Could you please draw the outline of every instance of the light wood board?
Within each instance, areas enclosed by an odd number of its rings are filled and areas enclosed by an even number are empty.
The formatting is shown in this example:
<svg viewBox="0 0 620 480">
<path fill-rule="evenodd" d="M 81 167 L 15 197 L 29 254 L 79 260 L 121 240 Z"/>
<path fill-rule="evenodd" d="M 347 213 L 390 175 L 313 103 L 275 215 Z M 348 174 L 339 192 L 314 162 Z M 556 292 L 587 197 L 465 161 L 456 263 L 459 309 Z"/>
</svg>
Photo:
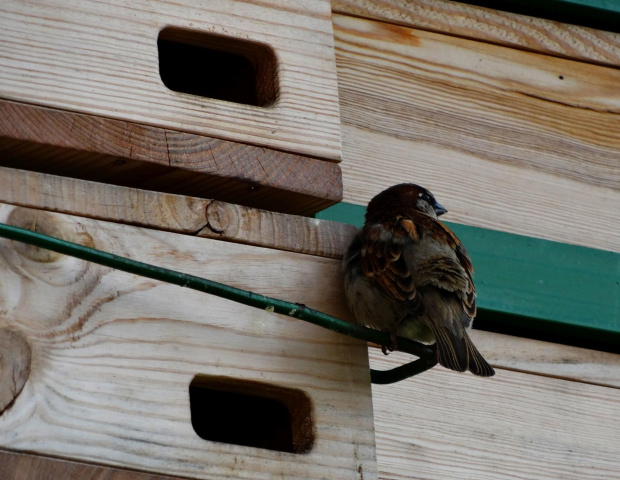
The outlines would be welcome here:
<svg viewBox="0 0 620 480">
<path fill-rule="evenodd" d="M 446 0 L 332 0 L 332 10 L 337 13 L 349 14 L 452 35 L 553 55 L 616 66 L 620 65 L 620 34 L 487 8 Z"/>
<path fill-rule="evenodd" d="M 121 272 L 4 239 L 0 243 L 0 313 L 0 325 L 20 330 L 33 351 L 29 379 L 15 401 L 0 417 L 0 448 L 192 478 L 351 478 L 376 478 L 373 422 L 366 346 L 362 343 L 306 323 L 189 290 Z M 342 292 L 338 284 L 328 291 L 315 279 L 338 278 L 340 264 L 334 260 L 163 232 L 5 205 L 0 210 L 0 220 L 139 260 L 190 273 L 259 293 L 301 303 L 347 318 Z M 311 398 L 315 422 L 315 442 L 311 452 L 299 455 L 201 440 L 191 427 L 188 388 L 196 373 L 264 382 L 302 390 Z"/>
<path fill-rule="evenodd" d="M 0 450 L 0 465 L 2 465 L 2 480 L 54 480 L 58 479 L 67 480 L 180 480 L 181 477 L 164 476 L 89 464 L 78 462 L 55 459 L 34 455 L 4 451 Z"/>
<path fill-rule="evenodd" d="M 467 478 L 482 480 L 597 480 L 617 478 L 620 470 L 620 390 L 541 376 L 498 369 L 496 377 L 484 380 L 470 375 L 458 375 L 443 369 L 435 369 L 395 385 L 373 386 L 373 393 L 379 477 L 386 480 L 422 479 L 429 480 L 461 480 Z M 397 359 L 385 356 L 379 350 L 371 353 L 371 366 L 384 369 L 397 364 Z"/>
<path fill-rule="evenodd" d="M 167 2 L 162 0 L 98 2 L 79 0 L 32 1 L 4 0 L 0 6 L 0 97 L 217 137 L 336 160 L 340 159 L 339 111 L 330 4 L 328 0 L 290 3 L 277 0 L 254 2 L 239 0 L 213 0 L 197 3 L 190 0 Z M 263 108 L 206 98 L 168 90 L 160 78 L 157 40 L 160 30 L 166 27 L 202 32 L 265 44 L 273 49 L 278 60 L 279 96 L 274 106 Z"/>
<path fill-rule="evenodd" d="M 505 335 L 473 329 L 470 336 L 489 362 L 502 368 L 523 372 L 616 388 L 620 388 L 620 355 L 612 353 L 524 338 Z"/>
<path fill-rule="evenodd" d="M 344 201 L 362 206 L 385 187 L 407 180 L 428 187 L 449 211 L 444 219 L 469 225 L 620 252 L 620 218 L 617 213 L 620 202 L 620 82 L 620 70 L 598 66 L 356 18 L 334 15 L 342 117 Z"/>
<path fill-rule="evenodd" d="M 376 386 L 373 391 L 380 477 L 385 479 L 426 478 L 461 478 L 471 475 L 481 478 L 512 478 L 516 471 L 523 472 L 523 478 L 604 478 L 610 468 L 616 468 L 613 433 L 609 435 L 605 410 L 613 422 L 615 407 L 617 390 L 583 384 L 587 382 L 618 386 L 618 356 L 604 353 L 475 331 L 471 334 L 480 349 L 498 369 L 497 378 L 482 381 L 469 375 L 461 375 L 437 368 L 416 378 L 387 387 Z M 375 369 L 392 367 L 407 359 L 404 355 L 394 353 L 385 358 L 378 350 L 370 349 Z M 528 371 L 536 375 L 508 371 L 504 368 Z M 547 375 L 566 377 L 572 380 L 548 379 Z M 598 445 L 594 435 L 601 435 L 602 449 Z M 463 399 L 472 402 L 472 406 L 463 403 Z"/>
<path fill-rule="evenodd" d="M 350 225 L 241 207 L 237 205 L 182 196 L 158 193 L 0 167 L 0 202 L 118 222 L 200 236 L 339 259 L 343 254 L 356 230 Z M 620 387 L 620 355 L 474 330 L 472 334 L 476 344 L 493 365 L 526 372 L 569 379 L 582 382 Z"/>
<path fill-rule="evenodd" d="M 339 164 L 262 147 L 123 121 L 4 100 L 0 100 L 0 165 L 7 166 L 159 191 L 212 198 L 290 213 L 312 214 L 342 199 L 342 179 Z"/>
<path fill-rule="evenodd" d="M 283 214 L 207 199 L 161 193 L 9 168 L 0 167 L 0 202 L 52 211 L 194 235 L 332 258 L 340 258 L 357 229 L 351 225 L 299 216 Z"/>
</svg>

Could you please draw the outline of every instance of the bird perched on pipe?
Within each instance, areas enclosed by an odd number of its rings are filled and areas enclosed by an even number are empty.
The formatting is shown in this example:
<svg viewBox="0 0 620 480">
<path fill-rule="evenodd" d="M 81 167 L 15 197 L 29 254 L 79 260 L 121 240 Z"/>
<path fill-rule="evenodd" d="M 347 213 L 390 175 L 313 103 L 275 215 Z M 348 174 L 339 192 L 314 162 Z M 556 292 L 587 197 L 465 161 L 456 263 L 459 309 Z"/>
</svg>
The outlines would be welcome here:
<svg viewBox="0 0 620 480">
<path fill-rule="evenodd" d="M 434 343 L 438 362 L 446 368 L 462 372 L 468 370 L 475 375 L 486 377 L 494 375 L 494 370 L 482 356 L 472 342 L 467 333 L 476 314 L 476 290 L 472 279 L 473 269 L 469 255 L 455 234 L 436 218 L 447 211 L 428 190 L 415 184 L 405 183 L 390 187 L 373 198 L 368 205 L 364 225 L 351 242 L 343 261 L 345 277 L 345 291 L 349 306 L 359 324 L 390 332 L 394 343 L 397 335 L 428 344 Z"/>
</svg>

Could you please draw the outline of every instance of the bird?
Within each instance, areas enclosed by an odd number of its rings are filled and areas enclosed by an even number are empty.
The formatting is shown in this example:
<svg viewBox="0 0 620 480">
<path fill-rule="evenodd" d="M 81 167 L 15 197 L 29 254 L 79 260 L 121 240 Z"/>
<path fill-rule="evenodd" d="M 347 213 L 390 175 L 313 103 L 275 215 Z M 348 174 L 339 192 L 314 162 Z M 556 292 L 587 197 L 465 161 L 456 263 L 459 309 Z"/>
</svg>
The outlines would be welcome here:
<svg viewBox="0 0 620 480">
<path fill-rule="evenodd" d="M 397 335 L 427 344 L 433 344 L 438 363 L 449 369 L 461 372 L 468 371 L 477 376 L 491 377 L 496 373 L 472 342 L 467 332 L 476 316 L 476 291 L 472 276 L 474 272 L 471 260 L 465 248 L 452 230 L 437 219 L 447 211 L 427 189 L 412 183 L 402 183 L 388 188 L 375 196 L 368 204 L 363 227 L 354 236 L 343 258 L 344 288 L 346 299 L 356 323 L 390 333 L 394 345 Z"/>
</svg>

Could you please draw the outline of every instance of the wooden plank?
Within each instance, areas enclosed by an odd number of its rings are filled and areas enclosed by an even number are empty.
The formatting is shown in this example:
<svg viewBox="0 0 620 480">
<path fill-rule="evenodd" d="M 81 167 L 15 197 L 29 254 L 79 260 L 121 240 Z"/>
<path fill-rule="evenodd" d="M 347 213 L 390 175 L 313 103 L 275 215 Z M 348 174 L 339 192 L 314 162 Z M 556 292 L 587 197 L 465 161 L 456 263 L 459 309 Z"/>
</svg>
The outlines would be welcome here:
<svg viewBox="0 0 620 480">
<path fill-rule="evenodd" d="M 276 213 L 264 210 L 253 209 L 223 202 L 214 201 L 209 204 L 206 211 L 207 219 L 207 226 L 197 233 L 198 236 L 228 240 L 254 245 L 320 256 L 330 258 L 340 258 L 357 230 L 350 225 L 341 223 Z"/>
<path fill-rule="evenodd" d="M 344 223 L 279 214 L 188 197 L 169 195 L 4 168 L 0 168 L 0 201 L 12 204 L 137 225 L 188 234 L 193 234 L 200 230 L 200 234 L 214 238 L 340 259 L 355 231 L 355 226 Z M 585 382 L 620 387 L 620 356 L 608 353 L 553 344 L 486 332 L 473 331 L 475 342 L 494 365 L 527 372 L 560 377 Z M 515 285 L 510 287 L 494 279 L 495 290 L 485 297 L 502 302 L 502 297 L 515 298 Z M 484 244 L 478 252 L 479 239 L 469 242 L 466 231 L 459 233 L 470 248 L 477 268 L 479 256 L 487 250 Z M 360 224 L 364 209 L 357 206 L 348 206 L 356 212 L 334 217 Z M 515 258 L 526 260 L 532 253 L 546 250 L 535 245 L 542 240 L 530 239 L 531 249 L 519 251 Z M 479 290 L 485 291 L 484 268 L 478 268 L 476 279 Z M 527 263 L 538 264 L 544 271 L 546 254 Z M 601 278 L 592 276 L 586 284 L 604 291 L 597 283 Z M 540 291 L 545 282 L 541 284 L 535 276 L 532 291 Z M 544 290 L 539 298 L 529 302 L 537 305 L 545 303 Z M 570 295 L 566 295 L 567 311 L 575 308 Z M 208 205 L 216 208 L 205 222 L 205 210 L 209 214 Z M 571 252 L 573 262 L 583 250 Z M 506 243 L 494 237 L 488 244 Z M 499 270 L 496 257 L 489 262 Z M 520 267 L 518 263 L 506 269 L 510 271 Z M 347 205 L 340 204 L 332 209 L 340 210 Z M 583 264 L 590 264 L 589 259 L 583 258 Z M 207 222 L 212 228 L 203 228 Z"/>
<path fill-rule="evenodd" d="M 572 337 L 574 341 L 594 340 L 609 346 L 620 343 L 620 307 L 613 299 L 620 298 L 620 253 L 605 251 L 470 226 L 446 222 L 466 246 L 476 270 L 474 279 L 476 283 L 478 296 L 479 316 L 487 319 L 489 324 L 498 323 L 518 329 L 528 328 L 540 332 L 551 332 L 563 339 Z M 359 227 L 364 223 L 365 207 L 342 203 L 317 214 L 318 218 L 350 223 Z M 442 204 L 451 209 L 451 205 L 441 200 Z"/>
<path fill-rule="evenodd" d="M 36 170 L 134 187 L 213 198 L 298 214 L 311 214 L 342 199 L 342 181 L 340 168 L 337 164 L 270 149 L 121 121 L 0 100 L 0 165 Z"/>
<path fill-rule="evenodd" d="M 0 7 L 0 97 L 13 100 L 59 108 L 279 149 L 335 160 L 340 160 L 339 110 L 330 3 L 326 0 L 283 5 L 281 1 L 248 2 L 241 0 L 215 0 L 199 4 L 191 0 L 135 2 L 127 0 L 106 3 L 65 0 L 22 2 L 18 0 L 6 0 Z M 159 75 L 158 34 L 166 27 L 179 29 L 195 35 L 199 33 L 263 44 L 274 50 L 277 59 L 278 95 L 275 104 L 265 108 L 213 99 L 168 90 Z"/>
<path fill-rule="evenodd" d="M 620 17 L 620 7 L 616 2 L 605 0 L 547 0 L 543 1 L 531 0 L 508 0 L 500 9 L 537 17 L 541 17 L 568 23 L 617 32 L 619 31 Z M 497 3 L 489 0 L 467 0 L 467 3 L 493 8 L 497 8 Z"/>
<path fill-rule="evenodd" d="M 598 63 L 614 66 L 620 65 L 620 34 L 529 16 L 445 0 L 332 0 L 332 10 L 336 13 L 347 14 L 394 23 L 400 25 L 428 30 L 491 43 L 589 62 Z"/>
<path fill-rule="evenodd" d="M 283 214 L 213 200 L 154 192 L 22 170 L 0 167 L 0 202 L 52 211 L 194 235 L 331 258 L 339 258 L 356 230 L 353 226 L 341 223 Z"/>
<path fill-rule="evenodd" d="M 373 386 L 373 396 L 379 477 L 386 480 L 424 479 L 459 480 L 466 478 L 502 480 L 517 478 L 527 480 L 587 480 L 616 478 L 620 467 L 620 390 L 541 376 L 498 369 L 496 377 L 484 380 L 468 375 L 457 375 L 444 369 L 433 369 L 428 372 L 397 384 L 385 386 Z M 371 366 L 384 369 L 397 364 L 399 360 L 391 353 L 387 358 L 378 350 L 371 352 Z"/>
<path fill-rule="evenodd" d="M 541 341 L 477 330 L 473 330 L 470 334 L 474 342 L 484 353 L 485 358 L 492 364 L 505 369 L 565 379 L 579 382 L 595 384 L 608 387 L 620 388 L 620 355 L 616 354 Z"/>
<path fill-rule="evenodd" d="M 450 221 L 491 229 L 602 249 L 620 251 L 618 206 L 620 202 L 620 169 L 618 159 L 620 140 L 620 96 L 616 87 L 620 81 L 620 70 L 587 64 L 355 18 L 334 15 L 343 129 L 343 174 L 346 202 L 363 205 L 387 186 L 407 180 L 426 186 L 450 209 Z"/>
<path fill-rule="evenodd" d="M 68 480 L 80 480 L 84 478 L 95 480 L 166 480 L 173 477 L 163 477 L 137 472 L 132 472 L 85 464 L 5 451 L 0 451 L 0 463 L 3 467 L 4 480 L 26 480 L 44 478 L 62 478 Z M 495 364 L 497 359 L 504 366 L 509 359 L 513 361 L 516 368 L 531 368 L 538 361 L 543 369 L 554 363 L 555 368 L 570 367 L 583 361 L 582 350 L 573 348 L 477 331 L 473 331 L 472 335 L 476 344 L 483 344 L 486 357 Z M 421 429 L 417 427 L 400 439 L 389 433 L 391 427 L 385 423 L 393 420 L 396 416 L 403 415 L 401 406 L 389 411 L 386 403 L 394 400 L 388 398 L 390 388 L 376 386 L 375 391 L 375 408 L 382 407 L 383 412 L 381 421 L 377 422 L 377 430 L 383 436 L 391 438 L 385 449 L 390 451 L 394 443 L 405 442 L 414 435 L 418 436 Z M 587 367 L 587 377 L 605 371 L 605 360 L 601 361 L 600 355 L 608 359 L 615 358 L 617 363 L 619 357 L 599 352 L 587 351 L 586 355 L 590 356 L 594 364 Z M 393 463 L 390 455 L 379 456 L 382 478 L 401 478 L 390 472 Z M 412 385 L 402 383 L 398 388 L 405 390 L 414 388 L 413 384 L 417 379 L 406 381 Z M 370 355 L 379 362 L 392 359 L 383 359 L 376 351 Z M 613 378 L 618 386 L 619 375 L 615 372 Z M 384 448 L 381 441 L 378 448 Z M 559 376 L 563 376 L 563 372 L 557 372 Z M 613 379 L 608 376 L 605 382 Z M 545 348 L 539 348 L 543 343 Z"/>
<path fill-rule="evenodd" d="M 6 240 L 0 243 L 2 321 L 25 335 L 34 355 L 29 378 L 12 407 L 0 415 L 0 446 L 5 449 L 192 478 L 376 478 L 373 422 L 366 345 L 307 323 L 81 261 Z M 32 228 L 44 233 L 257 292 L 294 301 L 346 318 L 342 289 L 336 285 L 327 292 L 316 279 L 338 278 L 340 265 L 334 260 L 175 234 L 5 205 L 0 211 L 0 221 Z M 297 388 L 311 398 L 314 421 L 314 447 L 302 455 L 203 440 L 194 432 L 190 418 L 188 386 L 197 373 Z"/>
<path fill-rule="evenodd" d="M 11 452 L 0 450 L 0 465 L 2 465 L 2 480 L 38 480 L 45 479 L 82 480 L 86 479 L 91 480 L 180 480 L 181 477 L 164 476 L 89 464 L 43 457 L 35 455 Z"/>
</svg>

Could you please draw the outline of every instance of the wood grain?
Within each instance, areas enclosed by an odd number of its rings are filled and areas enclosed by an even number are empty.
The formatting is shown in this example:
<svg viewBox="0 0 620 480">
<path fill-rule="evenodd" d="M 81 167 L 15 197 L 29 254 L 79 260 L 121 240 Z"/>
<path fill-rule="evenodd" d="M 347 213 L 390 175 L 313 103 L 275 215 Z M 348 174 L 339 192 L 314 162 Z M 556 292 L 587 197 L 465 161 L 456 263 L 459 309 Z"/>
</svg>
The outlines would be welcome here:
<svg viewBox="0 0 620 480">
<path fill-rule="evenodd" d="M 0 8 L 0 97 L 226 139 L 336 160 L 340 159 L 339 110 L 330 3 L 324 0 L 283 5 L 280 1 L 249 2 L 242 0 L 214 0 L 199 4 L 190 0 L 135 2 L 127 0 L 105 3 L 69 0 L 22 2 L 18 0 L 6 0 Z M 272 48 L 278 60 L 279 95 L 273 107 L 264 108 L 212 99 L 168 90 L 160 79 L 157 40 L 159 32 L 166 27 L 262 43 Z"/>
<path fill-rule="evenodd" d="M 10 408 L 17 398 L 22 390 L 30 374 L 31 356 L 31 349 L 25 337 L 18 331 L 12 328 L 4 326 L 0 328 L 0 416 L 8 408 Z M 0 318 L 0 325 L 4 323 Z"/>
<path fill-rule="evenodd" d="M 494 379 L 481 379 L 436 368 L 426 373 L 395 385 L 373 386 L 373 401 L 377 442 L 377 458 L 380 478 L 389 480 L 421 479 L 432 480 L 461 480 L 466 477 L 487 480 L 521 479 L 528 480 L 587 480 L 616 478 L 620 467 L 620 390 L 541 376 L 498 369 Z M 398 360 L 392 354 L 386 357 L 378 350 L 371 352 L 371 367 L 384 369 L 397 364 Z"/>
<path fill-rule="evenodd" d="M 342 256 L 356 230 L 351 225 L 257 210 L 219 202 L 138 190 L 0 167 L 0 202 L 124 223 L 188 234 L 198 234 L 206 237 L 338 259 Z M 620 356 L 608 353 L 474 330 L 472 335 L 480 349 L 495 366 L 538 374 L 609 386 L 620 387 Z"/>
<path fill-rule="evenodd" d="M 49 458 L 35 455 L 11 452 L 0 450 L 0 465 L 2 465 L 2 480 L 53 480 L 58 479 L 69 480 L 180 480 L 181 477 L 164 476 L 83 463 Z"/>
<path fill-rule="evenodd" d="M 561 379 L 613 388 L 620 388 L 620 355 L 612 353 L 500 334 L 473 329 L 470 333 L 471 338 L 487 360 L 496 368 Z M 394 353 L 390 360 L 396 362 L 404 363 L 410 360 L 402 354 Z M 376 356 L 374 350 L 380 351 L 380 347 L 376 345 L 370 345 L 371 356 Z"/>
<path fill-rule="evenodd" d="M 197 233 L 198 236 L 228 240 L 254 245 L 316 255 L 329 258 L 340 258 L 357 230 L 354 226 L 340 223 L 289 215 L 280 214 L 264 210 L 251 209 L 237 205 L 216 201 L 212 201 L 206 209 L 208 223 L 206 227 Z"/>
<path fill-rule="evenodd" d="M 154 192 L 4 167 L 0 167 L 0 202 L 51 211 L 193 235 L 254 245 L 294 252 L 339 259 L 356 229 L 350 225 L 330 221 L 277 213 L 213 200 Z"/>
<path fill-rule="evenodd" d="M 31 344 L 33 360 L 29 379 L 14 405 L 0 417 L 0 444 L 2 448 L 152 472 L 196 478 L 376 478 L 370 390 L 366 345 L 307 323 L 106 268 L 4 239 L 0 244 L 2 320 L 23 333 Z M 347 318 L 340 287 L 327 291 L 314 280 L 339 277 L 338 261 L 145 229 L 5 205 L 0 211 L 0 222 L 29 227 L 37 231 L 264 294 L 294 301 Z M 315 442 L 311 452 L 299 455 L 202 440 L 193 431 L 190 419 L 188 386 L 196 374 L 224 376 L 301 389 L 311 399 L 314 411 Z"/>
<path fill-rule="evenodd" d="M 348 14 L 472 39 L 557 56 L 561 56 L 587 62 L 599 63 L 614 66 L 620 65 L 620 34 L 574 25 L 451 1 L 441 0 L 332 0 L 332 10 L 336 13 Z"/>
<path fill-rule="evenodd" d="M 562 59 L 366 20 L 334 15 L 343 129 L 343 156 L 344 200 L 361 206 L 386 187 L 406 180 L 422 184 L 431 190 L 450 211 L 447 220 L 475 226 L 620 252 L 618 205 L 620 201 L 620 169 L 618 161 L 620 138 L 620 97 L 617 86 L 620 81 L 620 70 Z"/>
<path fill-rule="evenodd" d="M 0 100 L 0 165 L 59 174 L 103 182 L 161 191 L 212 198 L 297 214 L 311 214 L 342 199 L 342 181 L 340 167 L 333 163 L 280 151 L 202 136 L 88 115 Z"/>
<path fill-rule="evenodd" d="M 501 368 L 534 374 L 599 385 L 609 387 L 620 388 L 620 355 L 616 354 L 582 348 L 477 330 L 471 330 L 471 337 L 489 362 Z"/>
<path fill-rule="evenodd" d="M 582 382 L 618 385 L 619 356 L 475 331 L 473 340 L 498 369 L 497 378 L 483 381 L 469 375 L 460 375 L 437 368 L 423 375 L 395 385 L 373 388 L 373 396 L 380 477 L 387 479 L 426 478 L 463 478 L 469 475 L 478 478 L 545 478 L 570 479 L 609 478 L 618 467 L 618 428 L 614 423 L 618 406 L 617 389 L 588 385 Z M 113 284 L 118 295 L 107 308 L 104 304 L 76 333 L 69 318 L 54 328 L 51 322 L 28 329 L 45 339 L 43 349 L 53 339 L 70 335 L 77 362 L 73 364 L 60 385 L 75 385 L 80 372 L 93 369 L 93 363 L 105 362 L 106 373 L 115 372 L 115 385 L 129 387 L 118 379 L 117 362 L 131 362 L 155 342 L 153 337 L 164 335 L 158 322 L 165 313 L 158 310 L 163 305 L 152 297 L 137 302 L 141 310 L 148 309 L 139 325 L 133 326 L 126 313 L 92 332 L 104 314 L 124 311 L 136 305 L 139 293 L 119 290 L 127 281 L 108 272 L 101 277 Z M 130 341 L 132 335 L 141 335 L 140 349 L 128 358 L 110 363 L 109 351 L 115 351 L 114 343 Z M 168 364 L 170 352 L 159 342 L 157 359 L 147 360 L 148 379 L 164 382 L 158 369 L 159 361 Z M 375 368 L 387 368 L 403 361 L 403 355 L 393 353 L 388 358 L 371 348 L 370 354 Z M 335 269 L 327 275 L 307 270 L 305 263 L 293 267 L 307 282 L 336 275 L 338 263 L 327 259 Z M 44 357 L 46 368 L 68 361 L 62 342 Z M 96 229 L 95 245 L 99 246 L 102 238 L 114 238 L 111 243 L 118 244 L 120 226 Z M 19 246 L 18 257 L 29 259 L 29 273 L 36 273 L 40 252 Z M 250 264 L 273 270 L 273 265 L 262 256 L 254 261 L 244 261 L 245 281 L 260 277 L 246 267 Z M 133 240 L 141 245 L 160 245 L 164 233 L 143 231 L 144 235 Z M 80 384 L 83 395 L 70 397 L 77 405 L 94 395 L 95 400 L 106 392 L 92 392 L 89 384 Z M 40 397 L 56 399 L 57 380 L 50 379 L 39 393 Z M 195 256 L 178 253 L 169 261 L 190 269 Z M 210 250 L 205 255 L 221 265 L 221 273 L 231 277 L 230 264 Z M 199 352 L 192 341 L 184 341 L 182 349 L 191 348 L 192 356 Z M 124 324 L 122 335 L 110 331 L 116 322 Z M 54 234 L 61 235 L 68 231 L 53 223 Z M 49 228 L 50 222 L 38 216 L 42 230 Z M 113 306 L 124 294 L 129 296 L 122 305 Z M 164 305 L 164 311 L 178 311 L 178 306 Z M 212 262 L 202 261 L 201 267 L 214 269 Z M 505 368 L 534 372 L 535 375 L 509 371 Z M 172 246 L 156 248 L 170 255 Z M 123 249 L 139 250 L 138 246 L 123 244 Z M 93 299 L 102 292 L 97 288 L 88 296 Z M 63 278 L 62 269 L 57 268 L 53 276 Z M 332 313 L 344 315 L 341 304 Z M 564 377 L 572 381 L 545 377 L 548 375 Z M 188 322 L 186 312 L 183 319 L 175 328 Z M 53 263 L 66 262 L 67 258 L 57 258 Z M 305 287 L 304 292 L 314 295 L 312 288 Z M 153 318 L 151 309 L 158 309 L 157 317 Z M 22 223 L 33 224 L 32 216 Z M 264 280 L 258 282 L 262 288 L 268 285 Z M 189 309 L 201 307 L 191 302 Z M 82 226 L 91 221 L 79 219 Z M 47 411 L 40 405 L 39 415 Z M 475 448 L 471 447 L 472 438 L 476 439 Z M 81 277 L 89 279 L 91 272 Z"/>
</svg>

